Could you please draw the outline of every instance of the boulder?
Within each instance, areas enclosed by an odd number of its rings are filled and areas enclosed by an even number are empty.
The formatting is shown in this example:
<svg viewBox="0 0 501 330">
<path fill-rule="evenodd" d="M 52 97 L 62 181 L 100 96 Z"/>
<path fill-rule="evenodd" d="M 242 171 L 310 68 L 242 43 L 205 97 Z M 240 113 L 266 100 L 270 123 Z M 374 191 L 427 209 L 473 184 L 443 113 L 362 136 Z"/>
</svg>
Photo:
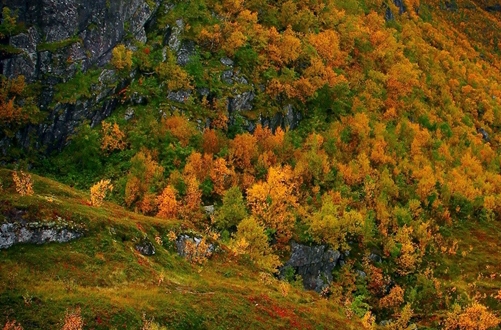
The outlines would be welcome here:
<svg viewBox="0 0 501 330">
<path fill-rule="evenodd" d="M 151 242 L 147 239 L 142 239 L 135 247 L 136 251 L 137 251 L 141 254 L 146 256 L 150 256 L 155 254 L 155 248 Z"/>
<path fill-rule="evenodd" d="M 486 132 L 484 128 L 480 128 L 476 130 L 478 131 L 477 132 L 481 134 L 483 139 L 485 142 L 489 142 L 490 140 L 489 134 Z"/>
<path fill-rule="evenodd" d="M 78 228 L 71 224 L 61 219 L 54 221 L 27 222 L 13 219 L 9 222 L 3 223 L 0 227 L 0 249 L 6 249 L 16 244 L 25 243 L 30 243 L 39 245 L 51 242 L 64 243 L 79 238 L 83 236 L 83 230 Z"/>
<path fill-rule="evenodd" d="M 201 242 L 202 242 L 202 238 L 198 237 L 192 237 L 185 234 L 182 234 L 177 238 L 176 242 L 176 246 L 178 254 L 183 257 L 187 257 L 188 253 L 186 249 L 187 242 L 194 243 L 197 248 L 197 254 L 199 255 L 203 255 L 207 257 L 211 256 L 215 250 L 215 248 L 213 244 L 209 244 L 208 247 L 205 251 L 198 251 L 198 248 Z"/>
<path fill-rule="evenodd" d="M 331 249 L 323 245 L 308 246 L 293 242 L 291 245 L 291 254 L 290 259 L 280 268 L 280 276 L 283 277 L 288 268 L 292 267 L 297 275 L 301 275 L 305 289 L 321 292 L 321 290 L 333 281 L 332 272 L 338 264 L 342 257 L 341 253 L 339 251 Z"/>
<path fill-rule="evenodd" d="M 378 254 L 372 253 L 371 253 L 368 258 L 372 261 L 376 263 L 380 263 L 382 262 L 382 258 Z"/>
</svg>

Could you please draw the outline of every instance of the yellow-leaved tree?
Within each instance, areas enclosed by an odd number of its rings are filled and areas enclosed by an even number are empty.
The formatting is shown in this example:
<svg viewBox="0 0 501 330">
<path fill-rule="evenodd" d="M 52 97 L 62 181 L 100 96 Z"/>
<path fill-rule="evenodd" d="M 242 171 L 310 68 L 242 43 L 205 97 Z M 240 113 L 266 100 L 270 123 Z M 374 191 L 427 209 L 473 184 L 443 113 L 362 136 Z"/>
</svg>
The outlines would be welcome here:
<svg viewBox="0 0 501 330">
<path fill-rule="evenodd" d="M 102 205 L 104 199 L 109 191 L 110 193 L 113 189 L 113 185 L 112 185 L 110 180 L 109 179 L 107 180 L 102 180 L 95 184 L 90 188 L 91 200 L 91 205 L 98 207 Z"/>
<path fill-rule="evenodd" d="M 124 150 L 127 145 L 125 139 L 125 135 L 117 123 L 110 124 L 104 121 L 102 123 L 102 133 L 103 137 L 101 143 L 101 150 L 109 152 L 116 150 Z"/>
<path fill-rule="evenodd" d="M 268 242 L 268 238 L 265 232 L 265 228 L 259 224 L 257 220 L 252 217 L 248 217 L 241 221 L 237 227 L 237 232 L 231 243 L 231 248 L 236 255 L 245 254 L 260 268 L 271 272 L 275 272 L 277 268 L 281 264 L 278 257 L 272 253 L 272 250 Z"/>
<path fill-rule="evenodd" d="M 283 167 L 270 167 L 266 181 L 257 183 L 247 190 L 247 200 L 252 214 L 260 224 L 275 232 L 277 241 L 279 247 L 288 243 L 292 235 L 292 231 L 295 221 L 295 210 L 298 205 L 298 200 L 296 188 L 293 179 L 293 174 L 292 169 L 288 166 Z"/>
<path fill-rule="evenodd" d="M 132 51 L 126 48 L 124 44 L 118 44 L 112 51 L 112 56 L 111 63 L 115 68 L 119 70 L 128 69 L 130 70 L 132 66 Z"/>
<path fill-rule="evenodd" d="M 326 243 L 335 249 L 349 249 L 347 242 L 347 237 L 361 234 L 364 221 L 362 214 L 355 210 L 340 212 L 339 206 L 335 204 L 330 195 L 327 194 L 323 196 L 321 209 L 314 213 L 309 217 L 308 222 L 310 228 L 309 231 L 315 241 L 319 243 Z"/>
<path fill-rule="evenodd" d="M 33 181 L 31 175 L 22 171 L 20 171 L 18 175 L 17 171 L 12 173 L 14 184 L 15 182 L 16 191 L 22 196 L 26 196 L 24 195 L 30 196 L 34 194 L 33 187 Z"/>
</svg>

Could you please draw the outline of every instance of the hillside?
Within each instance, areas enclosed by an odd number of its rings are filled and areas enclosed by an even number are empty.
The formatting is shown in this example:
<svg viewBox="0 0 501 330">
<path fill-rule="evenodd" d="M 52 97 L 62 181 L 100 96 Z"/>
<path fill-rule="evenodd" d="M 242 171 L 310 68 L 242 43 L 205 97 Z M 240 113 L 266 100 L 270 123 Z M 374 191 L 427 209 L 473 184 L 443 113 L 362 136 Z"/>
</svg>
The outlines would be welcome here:
<svg viewBox="0 0 501 330">
<path fill-rule="evenodd" d="M 6 220 L 28 217 L 31 221 L 69 219 L 83 237 L 62 245 L 16 245 L 1 252 L 26 278 L 3 290 L 4 315 L 42 327 L 55 324 L 69 305 L 88 299 L 81 309 L 89 328 L 119 326 L 119 314 L 127 326 L 138 327 L 142 316 L 171 328 L 226 328 L 294 327 L 357 328 L 363 320 L 367 327 L 453 329 L 487 329 L 499 326 L 501 301 L 498 247 L 501 206 L 501 66 L 500 57 L 501 5 L 495 1 L 373 0 L 274 1 L 252 0 L 127 1 L 111 0 L 86 6 L 81 0 L 70 0 L 62 21 L 59 16 L 63 9 L 49 1 L 14 0 L 11 6 L 3 6 L 0 28 L 2 81 L 0 91 L 0 163 L 23 179 L 22 169 L 34 173 L 34 196 L 18 198 L 10 172 L 3 170 L 3 210 Z M 186 235 L 220 247 L 209 260 L 177 257 L 176 245 Z M 51 316 L 39 319 L 20 304 L 35 306 L 55 300 L 55 308 L 44 307 Z M 158 250 L 154 257 L 144 257 L 134 251 L 147 238 Z M 54 254 L 53 261 L 38 267 L 28 260 Z M 39 273 L 50 286 L 35 285 Z M 48 270 L 48 265 L 60 270 L 67 263 L 62 274 Z M 59 298 L 51 297 L 60 281 Z M 1 276 L 14 277 L 3 267 Z M 36 277 L 27 272 L 34 266 Z"/>
<path fill-rule="evenodd" d="M 218 251 L 207 264 L 192 264 L 178 255 L 175 248 L 168 238 L 168 232 L 179 229 L 179 221 L 169 221 L 137 215 L 107 202 L 104 208 L 88 206 L 89 196 L 50 180 L 34 175 L 34 195 L 21 197 L 16 193 L 10 171 L 0 170 L 3 186 L 1 204 L 2 223 L 12 222 L 14 211 L 22 213 L 22 220 L 28 223 L 40 223 L 50 227 L 49 222 L 58 221 L 63 228 L 69 223 L 77 223 L 84 226 L 83 237 L 67 243 L 48 243 L 44 245 L 15 245 L 7 250 L 2 250 L 0 303 L 2 319 L 17 320 L 26 329 L 54 329 L 62 326 L 65 312 L 80 308 L 85 327 L 91 329 L 108 329 L 113 328 L 138 329 L 145 325 L 144 317 L 170 329 L 254 329 L 319 328 L 328 329 L 335 325 L 354 329 L 358 328 L 357 322 L 348 320 L 334 303 L 309 292 L 288 285 L 289 292 L 282 294 L 278 281 L 270 277 L 267 282 L 260 281 L 259 271 L 245 260 L 235 259 L 225 251 Z M 149 237 L 155 246 L 155 256 L 143 256 L 133 247 L 145 237 Z M 157 241 L 156 236 L 164 242 Z"/>
</svg>

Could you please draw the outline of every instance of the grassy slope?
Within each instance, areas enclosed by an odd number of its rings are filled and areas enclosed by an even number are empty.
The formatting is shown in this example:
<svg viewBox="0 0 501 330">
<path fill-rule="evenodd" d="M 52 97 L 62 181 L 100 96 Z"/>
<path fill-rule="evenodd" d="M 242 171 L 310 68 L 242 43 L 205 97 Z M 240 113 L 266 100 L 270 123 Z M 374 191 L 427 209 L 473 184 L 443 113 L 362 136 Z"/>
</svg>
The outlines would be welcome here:
<svg viewBox="0 0 501 330">
<path fill-rule="evenodd" d="M 48 221 L 57 217 L 85 225 L 87 229 L 85 237 L 66 244 L 19 245 L 0 251 L 0 324 L 8 318 L 17 320 L 27 329 L 53 329 L 60 325 L 66 309 L 80 305 L 87 329 L 136 329 L 141 327 L 142 314 L 171 329 L 283 329 L 287 328 L 316 329 L 360 329 L 356 322 L 345 319 L 339 307 L 332 302 L 320 298 L 317 294 L 292 288 L 287 297 L 283 297 L 276 284 L 266 285 L 259 281 L 259 272 L 250 265 L 219 255 L 203 266 L 193 266 L 177 255 L 169 244 L 166 236 L 170 229 L 180 226 L 178 221 L 168 221 L 137 215 L 112 204 L 106 204 L 101 209 L 87 206 L 88 195 L 42 177 L 34 176 L 35 196 L 21 197 L 15 193 L 10 171 L 0 169 L 0 177 L 4 187 L 0 194 L 0 210 L 3 214 L 12 208 L 26 210 L 28 220 Z M 146 235 L 151 239 L 158 235 L 166 242 L 161 246 L 154 242 L 157 252 L 153 257 L 144 257 L 133 250 L 134 242 Z"/>
</svg>

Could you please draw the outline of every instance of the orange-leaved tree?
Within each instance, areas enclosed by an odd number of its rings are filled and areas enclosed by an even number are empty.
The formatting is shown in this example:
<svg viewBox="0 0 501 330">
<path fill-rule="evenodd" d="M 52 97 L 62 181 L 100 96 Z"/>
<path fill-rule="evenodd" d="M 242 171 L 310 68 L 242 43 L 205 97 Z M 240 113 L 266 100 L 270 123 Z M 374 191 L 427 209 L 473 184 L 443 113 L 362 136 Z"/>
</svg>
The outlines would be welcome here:
<svg viewBox="0 0 501 330">
<path fill-rule="evenodd" d="M 124 150 L 127 145 L 125 139 L 125 135 L 117 123 L 110 124 L 104 121 L 102 123 L 102 134 L 103 136 L 101 144 L 101 150 L 109 152 L 116 150 Z"/>
<path fill-rule="evenodd" d="M 473 302 L 470 306 L 463 308 L 455 303 L 452 311 L 448 313 L 447 318 L 444 320 L 443 325 L 445 330 L 485 330 L 493 328 L 499 325 L 501 321 L 498 317 L 487 309 L 487 307 L 477 302 Z"/>
<path fill-rule="evenodd" d="M 157 197 L 158 210 L 157 217 L 165 218 L 169 219 L 173 219 L 177 217 L 179 211 L 180 203 L 177 201 L 176 196 L 177 192 L 175 188 L 170 185 L 167 185 L 162 192 L 162 194 Z"/>
<path fill-rule="evenodd" d="M 154 194 L 163 177 L 164 168 L 154 159 L 152 152 L 146 149 L 143 149 L 134 156 L 131 161 L 131 168 L 127 177 L 127 181 L 125 189 L 125 202 L 128 207 L 134 206 L 144 213 L 149 213 L 153 211 L 155 207 L 154 203 L 155 199 L 155 195 Z"/>
<path fill-rule="evenodd" d="M 199 227 L 203 227 L 201 221 L 205 218 L 202 209 L 202 193 L 199 187 L 200 184 L 196 177 L 192 176 L 184 177 L 184 181 L 186 184 L 186 194 L 184 197 L 180 206 L 179 213 L 182 218 L 191 222 Z"/>
</svg>

